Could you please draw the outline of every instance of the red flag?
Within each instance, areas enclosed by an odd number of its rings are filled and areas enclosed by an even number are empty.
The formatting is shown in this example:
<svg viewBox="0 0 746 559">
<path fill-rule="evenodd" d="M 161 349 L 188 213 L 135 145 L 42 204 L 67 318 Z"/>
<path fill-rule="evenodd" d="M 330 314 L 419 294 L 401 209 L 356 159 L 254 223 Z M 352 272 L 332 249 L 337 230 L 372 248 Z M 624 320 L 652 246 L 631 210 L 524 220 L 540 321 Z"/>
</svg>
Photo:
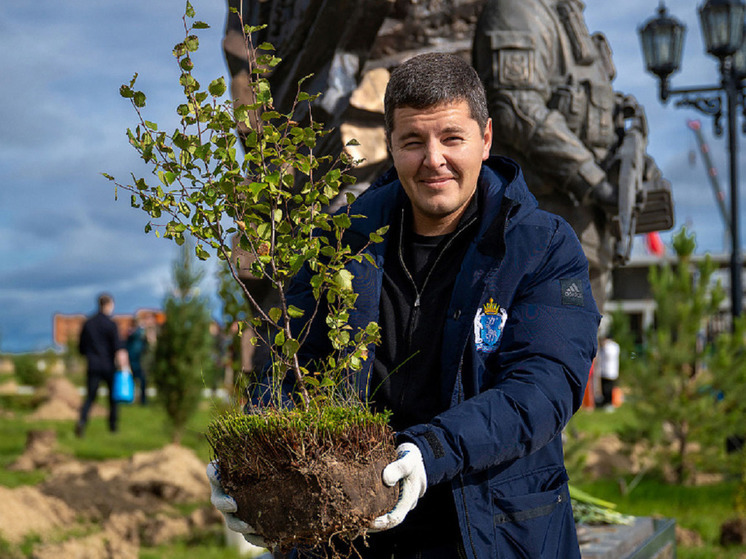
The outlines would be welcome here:
<svg viewBox="0 0 746 559">
<path fill-rule="evenodd" d="M 658 232 L 654 231 L 646 234 L 646 244 L 648 252 L 653 255 L 658 256 L 663 256 L 665 253 L 665 246 Z"/>
</svg>

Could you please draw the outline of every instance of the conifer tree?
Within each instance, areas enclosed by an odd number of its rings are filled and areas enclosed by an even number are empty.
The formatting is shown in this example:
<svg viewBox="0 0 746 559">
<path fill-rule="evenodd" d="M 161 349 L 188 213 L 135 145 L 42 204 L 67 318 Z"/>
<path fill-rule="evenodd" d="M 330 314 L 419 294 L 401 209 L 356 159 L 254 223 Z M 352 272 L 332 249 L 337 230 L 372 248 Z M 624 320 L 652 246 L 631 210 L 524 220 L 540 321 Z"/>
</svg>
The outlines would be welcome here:
<svg viewBox="0 0 746 559">
<path fill-rule="evenodd" d="M 166 320 L 159 334 L 156 346 L 153 380 L 157 390 L 159 403 L 165 408 L 173 442 L 179 443 L 187 422 L 197 409 L 204 384 L 204 369 L 214 366 L 212 362 L 213 338 L 210 332 L 211 317 L 208 302 L 204 297 L 200 296 L 198 288 L 204 272 L 196 269 L 190 247 L 185 243 L 174 263 L 173 270 L 174 290 L 166 298 L 164 306 Z"/>
<path fill-rule="evenodd" d="M 724 292 L 719 283 L 712 283 L 716 266 L 708 255 L 695 266 L 691 258 L 696 245 L 694 237 L 683 228 L 673 238 L 673 245 L 678 259 L 673 266 L 651 267 L 649 278 L 656 305 L 654 326 L 647 331 L 642 349 L 638 352 L 628 347 L 622 364 L 630 391 L 630 401 L 638 423 L 636 435 L 650 444 L 658 463 L 671 465 L 676 483 L 688 482 L 692 473 L 698 468 L 722 459 L 724 444 L 723 428 L 728 418 L 723 415 L 722 394 L 718 388 L 734 371 L 723 359 L 713 368 L 718 335 L 708 335 L 708 328 L 724 297 Z"/>
</svg>

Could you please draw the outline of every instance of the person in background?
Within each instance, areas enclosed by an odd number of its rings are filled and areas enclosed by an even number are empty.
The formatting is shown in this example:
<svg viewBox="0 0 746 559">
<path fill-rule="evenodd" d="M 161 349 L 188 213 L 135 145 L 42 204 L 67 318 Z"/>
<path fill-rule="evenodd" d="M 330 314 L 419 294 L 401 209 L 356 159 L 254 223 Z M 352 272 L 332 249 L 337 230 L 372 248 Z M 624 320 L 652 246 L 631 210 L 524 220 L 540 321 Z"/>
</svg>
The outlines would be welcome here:
<svg viewBox="0 0 746 559">
<path fill-rule="evenodd" d="M 109 432 L 116 432 L 118 427 L 117 404 L 113 397 L 113 387 L 114 375 L 116 368 L 129 369 L 130 365 L 127 352 L 118 332 L 117 326 L 111 317 L 114 310 L 114 301 L 111 295 L 105 293 L 98 296 L 98 312 L 87 319 L 84 324 L 81 333 L 79 343 L 79 352 L 87 359 L 87 395 L 80 412 L 80 417 L 75 427 L 76 436 L 80 437 L 84 435 L 90 409 L 96 398 L 99 385 L 102 381 L 107 385 L 109 396 Z"/>
<path fill-rule="evenodd" d="M 142 320 L 136 316 L 134 318 L 134 325 L 129 334 L 126 341 L 126 347 L 129 360 L 134 379 L 139 383 L 140 391 L 140 405 L 146 405 L 147 401 L 146 388 L 147 390 L 147 376 L 142 364 L 142 358 L 149 344 L 145 329 L 142 324 Z"/>
<path fill-rule="evenodd" d="M 611 338 L 608 334 L 604 334 L 601 339 L 595 365 L 595 374 L 599 375 L 601 386 L 601 399 L 598 407 L 604 407 L 608 410 L 613 409 L 613 393 L 619 377 L 620 355 L 620 347 L 618 343 Z"/>
</svg>

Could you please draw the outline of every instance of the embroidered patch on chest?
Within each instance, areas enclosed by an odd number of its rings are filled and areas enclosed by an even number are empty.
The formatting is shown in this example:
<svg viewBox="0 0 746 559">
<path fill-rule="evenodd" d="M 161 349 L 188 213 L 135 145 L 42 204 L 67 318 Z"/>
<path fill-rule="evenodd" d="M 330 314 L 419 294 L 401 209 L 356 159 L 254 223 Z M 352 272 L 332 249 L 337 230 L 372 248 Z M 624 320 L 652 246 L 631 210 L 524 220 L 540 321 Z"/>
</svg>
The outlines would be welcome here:
<svg viewBox="0 0 746 559">
<path fill-rule="evenodd" d="M 585 306 L 584 305 L 583 285 L 581 280 L 576 278 L 571 279 L 560 279 L 561 301 L 563 305 Z"/>
<path fill-rule="evenodd" d="M 494 303 L 494 301 L 491 297 L 477 312 L 474 318 L 474 327 L 475 343 L 477 350 L 488 353 L 494 352 L 497 349 L 499 340 L 501 336 L 507 320 L 507 311 Z"/>
</svg>

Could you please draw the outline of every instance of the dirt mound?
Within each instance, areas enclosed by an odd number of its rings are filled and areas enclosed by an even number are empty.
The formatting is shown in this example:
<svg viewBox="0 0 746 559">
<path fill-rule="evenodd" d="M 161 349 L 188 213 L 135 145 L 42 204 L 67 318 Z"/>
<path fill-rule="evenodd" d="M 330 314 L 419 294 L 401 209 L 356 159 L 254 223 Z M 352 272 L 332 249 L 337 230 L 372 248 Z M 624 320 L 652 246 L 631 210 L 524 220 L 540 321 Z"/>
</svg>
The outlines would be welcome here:
<svg viewBox="0 0 746 559">
<path fill-rule="evenodd" d="M 210 494 L 209 485 L 205 473 L 206 465 L 190 450 L 178 445 L 168 445 L 154 452 L 140 453 L 134 455 L 125 468 L 130 490 L 136 493 L 151 493 L 166 501 L 179 503 L 209 500 Z"/>
<path fill-rule="evenodd" d="M 40 490 L 46 495 L 60 499 L 85 519 L 91 521 L 99 521 L 109 518 L 112 514 L 133 513 L 142 510 L 151 510 L 159 508 L 162 504 L 156 496 L 147 493 L 139 494 L 132 493 L 126 480 L 121 475 L 109 480 L 102 477 L 97 466 L 93 465 L 87 468 L 80 474 L 74 473 L 55 476 L 39 486 Z"/>
<path fill-rule="evenodd" d="M 686 547 L 701 547 L 703 544 L 703 537 L 696 531 L 683 528 L 677 524 L 675 527 L 675 536 L 677 544 Z"/>
<path fill-rule="evenodd" d="M 34 487 L 21 487 L 14 489 L 10 489 L 0 486 L 0 535 L 9 542 L 16 544 L 21 542 L 25 536 L 34 533 L 43 537 L 51 531 L 61 528 L 75 520 L 75 512 L 62 500 L 46 495 Z"/>
<path fill-rule="evenodd" d="M 75 558 L 98 559 L 136 559 L 141 542 L 154 545 L 222 523 L 222 518 L 211 506 L 196 510 L 188 517 L 183 517 L 172 505 L 176 503 L 191 503 L 209 500 L 209 485 L 204 472 L 206 465 L 190 450 L 172 444 L 156 451 L 139 453 L 128 459 L 89 463 L 71 459 L 53 464 L 47 480 L 35 487 L 23 487 L 15 489 L 0 488 L 0 535 L 12 544 L 19 544 L 27 535 L 38 534 L 43 541 L 34 547 L 33 556 L 37 559 L 62 559 Z M 27 450 L 18 462 L 26 460 L 26 467 L 43 455 L 54 455 L 56 439 L 45 432 L 29 437 Z M 83 532 L 85 537 L 75 537 Z"/>
<path fill-rule="evenodd" d="M 80 559 L 137 559 L 139 555 L 139 538 L 138 533 L 140 526 L 145 520 L 145 515 L 141 513 L 133 515 L 114 515 L 103 524 L 101 532 L 83 537 L 67 539 L 61 542 L 44 543 L 35 547 L 33 555 L 34 559 Z"/>
<path fill-rule="evenodd" d="M 593 444 L 593 446 L 588 452 L 584 469 L 584 474 L 588 475 L 590 479 L 612 478 L 621 474 L 633 471 L 633 464 L 631 459 L 624 454 L 624 445 L 616 435 L 605 435 Z"/>
<path fill-rule="evenodd" d="M 129 513 L 141 510 L 155 510 L 169 504 L 209 500 L 209 486 L 205 473 L 205 464 L 197 458 L 191 450 L 174 445 L 170 445 L 156 451 L 139 453 L 128 460 L 115 460 L 85 465 L 68 465 L 55 471 L 55 475 L 39 486 L 43 493 L 60 499 L 77 512 L 93 520 L 105 519 L 114 514 Z"/>
<path fill-rule="evenodd" d="M 28 416 L 28 420 L 74 420 L 78 418 L 83 399 L 75 385 L 67 379 L 62 377 L 55 377 L 49 379 L 42 389 L 38 391 L 37 395 L 42 402 L 33 413 Z M 91 410 L 91 415 L 98 417 L 105 415 L 107 411 L 95 402 Z"/>
<path fill-rule="evenodd" d="M 8 466 L 8 469 L 15 471 L 32 471 L 44 468 L 48 468 L 66 461 L 66 457 L 57 452 L 57 435 L 55 430 L 30 430 L 27 434 L 26 446 L 23 454 L 14 462 Z"/>
<path fill-rule="evenodd" d="M 722 523 L 721 530 L 720 542 L 722 546 L 742 545 L 746 544 L 746 518 L 735 518 Z"/>
<path fill-rule="evenodd" d="M 46 400 L 57 400 L 65 403 L 74 408 L 79 408 L 82 402 L 82 397 L 78 389 L 72 382 L 65 378 L 50 378 L 45 384 L 43 392 L 46 396 Z"/>
<path fill-rule="evenodd" d="M 9 380 L 0 384 L 0 394 L 17 394 L 19 385 L 15 380 Z"/>
<path fill-rule="evenodd" d="M 80 558 L 89 559 L 137 559 L 139 555 L 139 546 L 120 537 L 113 537 L 110 532 L 106 531 L 82 538 L 68 540 L 58 543 L 42 544 L 34 548 L 33 559 L 76 559 Z"/>
</svg>

